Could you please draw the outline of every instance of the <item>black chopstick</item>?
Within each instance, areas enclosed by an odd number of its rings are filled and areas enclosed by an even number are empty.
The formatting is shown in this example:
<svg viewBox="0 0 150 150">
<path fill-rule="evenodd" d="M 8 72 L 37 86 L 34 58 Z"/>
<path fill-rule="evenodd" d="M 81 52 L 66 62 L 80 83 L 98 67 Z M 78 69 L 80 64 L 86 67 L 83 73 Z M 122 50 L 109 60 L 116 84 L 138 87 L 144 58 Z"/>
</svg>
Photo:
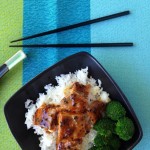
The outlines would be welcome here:
<svg viewBox="0 0 150 150">
<path fill-rule="evenodd" d="M 60 32 L 76 28 L 83 26 L 89 25 L 95 23 L 105 21 L 107 20 L 116 18 L 130 14 L 130 11 L 124 11 L 119 13 L 118 13 L 102 17 L 91 20 L 90 20 L 83 22 L 67 26 L 59 28 L 44 32 L 33 35 L 26 37 L 11 41 L 11 43 L 24 40 L 30 39 L 43 36 L 51 34 Z"/>
<path fill-rule="evenodd" d="M 126 47 L 133 46 L 133 43 L 129 42 L 127 43 L 92 43 L 76 44 L 39 44 L 23 45 L 11 45 L 8 47 L 24 47 L 37 48 L 41 47 L 43 48 L 52 47 L 50 48 L 54 47 L 58 47 L 60 48 L 62 47 L 69 48 L 73 47 L 71 48 L 76 47 Z"/>
</svg>

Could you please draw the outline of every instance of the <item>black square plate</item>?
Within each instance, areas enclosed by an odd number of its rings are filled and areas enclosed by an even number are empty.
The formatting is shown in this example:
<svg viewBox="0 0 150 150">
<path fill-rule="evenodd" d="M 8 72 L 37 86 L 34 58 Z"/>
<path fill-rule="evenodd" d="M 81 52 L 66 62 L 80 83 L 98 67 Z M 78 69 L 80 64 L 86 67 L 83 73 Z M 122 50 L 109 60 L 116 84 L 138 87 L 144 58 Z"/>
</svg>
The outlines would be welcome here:
<svg viewBox="0 0 150 150">
<path fill-rule="evenodd" d="M 46 70 L 33 79 L 12 96 L 6 104 L 4 110 L 7 121 L 11 131 L 17 141 L 22 149 L 25 150 L 36 150 L 40 149 L 39 147 L 39 143 L 38 136 L 34 134 L 32 129 L 28 130 L 27 129 L 25 123 L 24 125 L 25 119 L 25 112 L 27 111 L 25 108 L 25 101 L 28 99 L 36 100 L 39 94 L 40 93 L 44 92 L 44 86 L 50 83 L 56 85 L 55 76 L 57 76 L 61 74 L 66 74 L 70 72 L 74 72 L 79 69 L 84 68 L 88 65 L 89 71 L 89 75 L 93 77 L 95 79 L 99 79 L 102 81 L 102 85 L 105 91 L 106 91 L 110 94 L 110 98 L 116 100 L 120 101 L 124 106 L 126 108 L 128 117 L 130 117 L 133 121 L 135 125 L 135 133 L 133 138 L 127 142 L 122 143 L 121 148 L 121 150 L 133 149 L 134 146 L 138 144 L 142 137 L 142 130 L 138 120 L 133 110 L 124 94 L 122 92 L 117 85 L 110 76 L 95 58 L 94 58 L 89 54 L 85 52 L 82 52 L 75 54 L 59 62 Z"/>
</svg>

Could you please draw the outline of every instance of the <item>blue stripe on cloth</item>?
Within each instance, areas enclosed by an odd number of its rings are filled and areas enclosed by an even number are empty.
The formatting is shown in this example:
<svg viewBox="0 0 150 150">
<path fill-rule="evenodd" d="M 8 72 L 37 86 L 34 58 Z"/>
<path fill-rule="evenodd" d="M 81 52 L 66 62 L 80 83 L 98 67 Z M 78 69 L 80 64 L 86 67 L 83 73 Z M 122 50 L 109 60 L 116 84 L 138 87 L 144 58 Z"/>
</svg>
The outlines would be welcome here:
<svg viewBox="0 0 150 150">
<path fill-rule="evenodd" d="M 67 0 L 63 1 L 59 0 L 48 0 L 50 1 L 44 0 L 35 0 L 29 1 L 31 0 L 25 0 L 24 3 L 24 24 L 23 29 L 24 27 L 23 34 L 24 36 L 31 35 L 37 33 L 64 26 L 90 19 L 90 0 L 82 0 L 78 1 L 74 0 L 71 1 Z M 40 73 L 42 71 L 55 63 L 60 60 L 74 53 L 81 51 L 86 51 L 90 53 L 90 48 L 84 48 L 86 49 L 80 48 L 44 48 L 45 49 L 39 48 L 24 48 L 24 50 L 28 55 L 28 59 L 25 60 L 23 66 L 23 84 L 24 84 L 30 80 L 36 75 Z M 86 26 L 61 33 L 46 36 L 24 41 L 24 44 L 41 43 L 82 43 L 86 42 L 89 43 L 90 41 L 90 26 Z"/>
<path fill-rule="evenodd" d="M 90 0 L 79 0 L 81 1 L 75 0 L 69 0 L 61 1 L 63 0 L 58 0 L 58 8 L 57 6 L 58 14 L 58 24 L 57 22 L 58 27 L 64 26 L 80 22 L 91 19 L 90 18 Z M 58 43 L 90 43 L 90 26 L 86 26 L 78 28 L 71 30 L 70 30 L 60 33 L 57 35 L 58 41 Z M 57 51 L 59 55 L 58 56 L 58 60 L 62 59 L 71 54 L 82 51 L 85 51 L 90 53 L 90 48 L 69 48 L 71 49 L 65 48 L 59 48 Z"/>
<path fill-rule="evenodd" d="M 25 0 L 24 3 L 24 24 L 23 29 L 24 27 L 23 34 L 25 36 L 30 35 L 53 29 L 57 27 L 57 11 L 56 7 L 57 5 L 57 0 L 49 0 L 51 1 L 43 0 L 35 0 L 29 1 L 31 0 Z M 55 48 L 24 48 L 24 51 L 27 53 L 28 57 L 24 62 L 23 67 L 23 84 L 27 83 L 30 80 L 35 76 L 50 66 L 54 64 L 57 60 L 57 53 Z M 56 43 L 57 41 L 57 35 L 53 35 L 49 36 L 45 36 L 25 41 L 24 40 L 24 44 L 28 44 L 39 43 L 37 44 L 44 43 Z"/>
</svg>

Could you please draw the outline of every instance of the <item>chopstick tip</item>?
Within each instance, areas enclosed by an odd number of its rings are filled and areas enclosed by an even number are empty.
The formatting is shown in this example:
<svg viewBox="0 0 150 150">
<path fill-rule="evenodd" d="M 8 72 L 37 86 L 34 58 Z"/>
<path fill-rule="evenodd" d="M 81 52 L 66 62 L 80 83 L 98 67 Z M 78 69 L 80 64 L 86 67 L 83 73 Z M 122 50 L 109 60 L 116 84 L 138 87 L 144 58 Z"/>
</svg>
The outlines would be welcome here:
<svg viewBox="0 0 150 150">
<path fill-rule="evenodd" d="M 14 40 L 12 41 L 9 42 L 12 43 L 16 41 L 17 40 Z"/>
<path fill-rule="evenodd" d="M 130 14 L 131 14 L 131 11 L 130 10 L 126 11 Z"/>
<path fill-rule="evenodd" d="M 11 41 L 9 42 L 12 43 L 17 42 L 22 40 L 22 38 L 19 39 Z"/>
<path fill-rule="evenodd" d="M 11 43 L 18 42 L 15 40 L 11 41 L 9 42 Z"/>
</svg>

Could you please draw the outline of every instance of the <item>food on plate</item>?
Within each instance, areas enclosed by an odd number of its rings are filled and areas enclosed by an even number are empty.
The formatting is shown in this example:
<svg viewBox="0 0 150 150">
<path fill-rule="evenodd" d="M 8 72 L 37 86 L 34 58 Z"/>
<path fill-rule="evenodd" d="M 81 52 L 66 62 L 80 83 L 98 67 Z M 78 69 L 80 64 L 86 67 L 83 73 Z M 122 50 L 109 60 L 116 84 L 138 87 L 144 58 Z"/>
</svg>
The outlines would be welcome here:
<svg viewBox="0 0 150 150">
<path fill-rule="evenodd" d="M 122 139 L 125 141 L 127 141 L 132 138 L 132 137 L 134 133 L 134 129 L 135 131 L 134 126 L 134 125 L 131 119 L 127 117 L 125 117 L 120 119 L 119 119 L 116 125 L 116 129 L 114 130 L 116 130 L 116 134 Z"/>
<path fill-rule="evenodd" d="M 98 133 L 98 134 L 106 136 L 108 135 L 108 136 L 112 134 L 113 133 L 115 133 L 115 122 L 112 120 L 108 118 L 103 118 L 105 119 L 102 119 L 98 121 L 97 122 L 94 126 L 94 128 Z"/>
<path fill-rule="evenodd" d="M 119 137 L 115 136 L 116 135 L 110 136 L 103 136 L 99 134 L 95 137 L 94 141 L 94 145 L 90 150 L 94 149 L 97 150 L 106 150 L 104 149 L 108 150 L 106 149 L 111 150 L 118 150 L 120 147 L 121 142 L 120 141 Z"/>
<path fill-rule="evenodd" d="M 101 86 L 101 81 L 98 79 L 97 81 L 91 77 L 88 76 L 88 69 L 87 67 L 84 69 L 78 70 L 74 73 L 64 74 L 56 77 L 57 85 L 55 86 L 51 84 L 45 86 L 46 94 L 43 93 L 39 94 L 39 98 L 35 101 L 31 100 L 26 100 L 25 106 L 28 110 L 24 117 L 26 117 L 25 124 L 27 125 L 27 129 L 34 128 L 35 134 L 40 135 L 39 139 L 40 143 L 39 145 L 42 150 L 85 150 L 94 149 L 98 150 L 103 149 L 112 149 L 117 150 L 120 146 L 120 138 L 125 140 L 129 139 L 133 136 L 134 130 L 131 135 L 131 130 L 128 130 L 128 128 L 132 123 L 128 120 L 126 125 L 124 121 L 128 119 L 125 116 L 126 112 L 124 108 L 121 104 L 116 101 L 111 101 L 107 92 L 102 90 L 104 89 Z M 123 127 L 125 128 L 126 134 L 121 133 Z M 134 128 L 134 124 L 132 127 Z"/>
<path fill-rule="evenodd" d="M 97 135 L 94 140 L 94 148 L 98 149 L 96 150 L 103 149 L 104 149 L 104 148 L 106 145 L 108 149 L 109 146 L 109 148 L 114 150 L 118 150 L 120 146 L 120 142 L 121 143 L 119 138 L 116 134 L 115 136 L 116 132 L 115 134 L 115 128 L 116 126 L 114 121 L 108 118 L 103 118 L 97 122 L 94 126 L 94 128 L 97 132 Z"/>
<path fill-rule="evenodd" d="M 121 105 L 119 101 L 111 101 L 107 106 L 106 111 L 106 115 L 113 120 L 117 121 L 119 119 L 125 116 L 126 112 L 124 107 Z"/>
<path fill-rule="evenodd" d="M 97 131 L 97 134 L 95 138 L 94 139 L 94 146 L 90 149 L 101 150 L 105 150 L 107 145 L 107 149 L 116 150 L 117 150 L 120 148 L 121 142 L 122 140 L 127 141 L 131 139 L 133 137 L 135 129 L 134 125 L 131 119 L 125 116 L 126 112 L 125 108 L 122 105 L 119 101 L 113 101 L 113 100 L 109 102 L 106 107 L 106 111 L 104 117 L 98 121 L 96 123 L 93 128 Z"/>
</svg>

